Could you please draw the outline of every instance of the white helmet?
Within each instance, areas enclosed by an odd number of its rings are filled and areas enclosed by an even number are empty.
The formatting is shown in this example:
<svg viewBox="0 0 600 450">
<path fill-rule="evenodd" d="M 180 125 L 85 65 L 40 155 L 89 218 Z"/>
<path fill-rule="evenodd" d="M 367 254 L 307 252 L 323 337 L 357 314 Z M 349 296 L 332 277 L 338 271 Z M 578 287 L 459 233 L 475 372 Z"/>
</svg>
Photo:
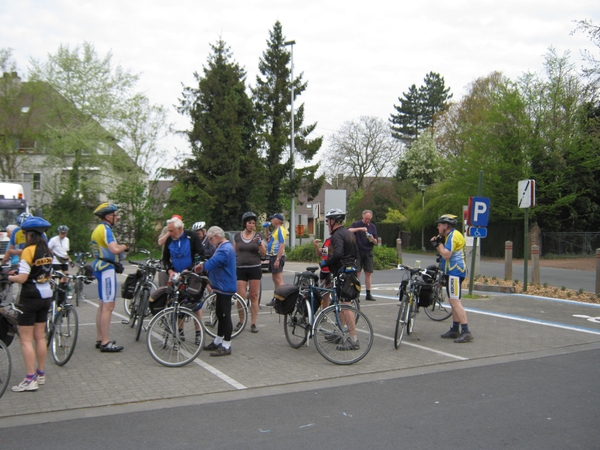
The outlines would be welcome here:
<svg viewBox="0 0 600 450">
<path fill-rule="evenodd" d="M 192 227 L 192 231 L 199 231 L 204 229 L 205 227 L 205 222 L 201 221 L 194 223 Z"/>
</svg>

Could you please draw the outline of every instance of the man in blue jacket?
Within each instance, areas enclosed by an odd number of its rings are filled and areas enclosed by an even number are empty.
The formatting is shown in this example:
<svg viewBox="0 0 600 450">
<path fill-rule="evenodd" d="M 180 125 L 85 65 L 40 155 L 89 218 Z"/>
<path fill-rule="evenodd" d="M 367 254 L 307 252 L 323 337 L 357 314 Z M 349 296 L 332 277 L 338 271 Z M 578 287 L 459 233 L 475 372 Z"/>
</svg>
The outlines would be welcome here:
<svg viewBox="0 0 600 450">
<path fill-rule="evenodd" d="M 231 318 L 231 300 L 237 289 L 236 268 L 236 254 L 232 245 L 226 237 L 223 230 L 219 227 L 214 226 L 208 229 L 207 236 L 208 240 L 216 249 L 212 257 L 205 262 L 198 265 L 195 269 L 196 274 L 207 270 L 212 289 L 216 294 L 216 313 L 218 320 L 217 336 L 212 343 L 204 346 L 204 350 L 212 350 L 209 356 L 222 356 L 231 355 L 231 337 L 233 329 Z"/>
</svg>

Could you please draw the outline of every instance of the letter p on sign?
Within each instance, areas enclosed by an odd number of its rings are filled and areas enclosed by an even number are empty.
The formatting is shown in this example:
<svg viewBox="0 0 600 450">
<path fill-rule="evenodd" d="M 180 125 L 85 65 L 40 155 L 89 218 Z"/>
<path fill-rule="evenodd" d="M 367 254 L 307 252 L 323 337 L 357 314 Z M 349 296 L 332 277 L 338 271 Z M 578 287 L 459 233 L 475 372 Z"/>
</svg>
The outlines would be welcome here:
<svg viewBox="0 0 600 450">
<path fill-rule="evenodd" d="M 490 208 L 490 202 L 489 198 L 477 197 L 470 197 L 469 201 L 468 214 L 469 219 L 468 224 L 471 226 L 481 227 L 485 227 L 488 225 Z"/>
</svg>

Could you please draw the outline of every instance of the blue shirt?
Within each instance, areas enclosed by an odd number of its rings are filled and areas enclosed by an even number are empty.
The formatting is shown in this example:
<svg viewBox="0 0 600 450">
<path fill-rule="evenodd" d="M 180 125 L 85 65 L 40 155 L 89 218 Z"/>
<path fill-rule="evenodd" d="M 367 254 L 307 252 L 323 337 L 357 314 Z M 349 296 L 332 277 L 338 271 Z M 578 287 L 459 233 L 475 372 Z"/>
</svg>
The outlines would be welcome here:
<svg viewBox="0 0 600 450">
<path fill-rule="evenodd" d="M 236 255 L 233 246 L 229 241 L 225 240 L 217 247 L 213 256 L 204 263 L 204 269 L 208 272 L 211 285 L 213 290 L 220 293 L 233 295 L 237 290 L 236 265 Z"/>
</svg>

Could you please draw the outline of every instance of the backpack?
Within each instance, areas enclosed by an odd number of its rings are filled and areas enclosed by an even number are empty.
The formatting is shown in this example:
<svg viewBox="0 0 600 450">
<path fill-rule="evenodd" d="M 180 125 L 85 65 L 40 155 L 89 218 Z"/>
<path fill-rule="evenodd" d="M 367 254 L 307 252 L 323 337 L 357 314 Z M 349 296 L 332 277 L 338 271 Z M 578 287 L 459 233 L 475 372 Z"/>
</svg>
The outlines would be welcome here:
<svg viewBox="0 0 600 450">
<path fill-rule="evenodd" d="M 337 293 L 338 298 L 342 301 L 349 301 L 358 298 L 360 295 L 361 289 L 361 285 L 355 271 L 341 272 L 337 277 L 337 281 L 336 285 Z"/>
<path fill-rule="evenodd" d="M 10 314 L 0 310 L 0 340 L 2 340 L 7 347 L 10 345 L 14 338 L 15 334 L 18 334 L 18 330 L 17 326 L 18 322 L 16 318 Z"/>
<path fill-rule="evenodd" d="M 294 285 L 283 285 L 274 290 L 274 309 L 276 313 L 283 315 L 291 314 L 294 309 L 297 300 L 299 296 L 299 287 Z"/>
</svg>

